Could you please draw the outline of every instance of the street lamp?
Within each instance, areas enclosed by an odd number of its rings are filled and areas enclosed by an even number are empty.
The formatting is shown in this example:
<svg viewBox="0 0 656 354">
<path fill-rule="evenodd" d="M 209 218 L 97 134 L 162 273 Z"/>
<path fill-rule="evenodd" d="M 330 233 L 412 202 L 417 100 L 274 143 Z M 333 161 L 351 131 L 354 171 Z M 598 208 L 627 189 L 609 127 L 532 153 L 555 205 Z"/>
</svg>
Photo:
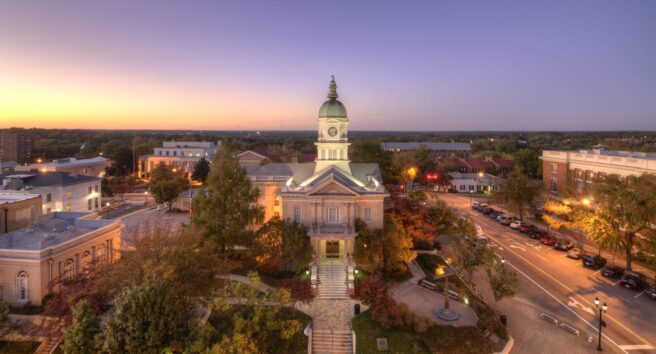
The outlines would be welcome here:
<svg viewBox="0 0 656 354">
<path fill-rule="evenodd" d="M 148 193 L 147 189 L 145 192 L 144 190 L 144 205 L 148 204 L 147 203 Z"/>
<path fill-rule="evenodd" d="M 110 202 L 106 202 L 106 219 L 109 219 L 109 215 L 110 209 L 109 210 Z"/>
<path fill-rule="evenodd" d="M 502 255 L 500 262 L 501 261 L 502 268 L 504 266 L 506 261 L 504 257 Z"/>
<path fill-rule="evenodd" d="M 469 197 L 470 201 L 470 209 L 472 206 L 472 200 L 474 191 L 472 191 L 474 190 L 470 191 L 470 199 Z"/>
<path fill-rule="evenodd" d="M 357 289 L 357 284 L 359 271 L 360 270 L 356 269 L 354 271 L 355 276 L 354 277 L 354 291 L 356 295 L 358 294 Z"/>
<path fill-rule="evenodd" d="M 602 335 L 602 326 L 604 322 L 602 318 L 604 313 L 607 311 L 608 307 L 606 303 L 605 302 L 601 305 L 600 306 L 600 301 L 598 297 L 597 298 L 596 296 L 594 301 L 595 305 L 599 310 L 599 319 L 598 332 L 599 330 L 598 342 L 597 351 L 602 351 L 601 341 Z"/>
<path fill-rule="evenodd" d="M 591 200 L 588 198 L 586 197 L 581 200 L 581 201 L 584 206 L 589 206 L 591 204 Z"/>
</svg>

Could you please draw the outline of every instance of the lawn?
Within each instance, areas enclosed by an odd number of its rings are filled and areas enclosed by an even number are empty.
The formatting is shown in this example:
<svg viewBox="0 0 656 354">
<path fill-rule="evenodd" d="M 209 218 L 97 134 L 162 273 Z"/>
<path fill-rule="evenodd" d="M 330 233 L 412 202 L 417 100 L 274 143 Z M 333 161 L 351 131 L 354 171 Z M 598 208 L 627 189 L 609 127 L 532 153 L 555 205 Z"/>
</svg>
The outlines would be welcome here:
<svg viewBox="0 0 656 354">
<path fill-rule="evenodd" d="M 482 331 L 474 327 L 433 326 L 426 333 L 420 334 L 401 326 L 395 326 L 385 329 L 369 317 L 369 310 L 353 318 L 352 325 L 356 335 L 357 354 L 378 353 L 376 338 L 387 338 L 388 353 L 433 353 L 456 354 L 488 354 L 494 351 L 491 344 L 484 336 Z"/>
<path fill-rule="evenodd" d="M 41 342 L 31 341 L 4 341 L 0 340 L 0 353 L 7 354 L 23 354 L 34 353 L 39 346 Z"/>
</svg>

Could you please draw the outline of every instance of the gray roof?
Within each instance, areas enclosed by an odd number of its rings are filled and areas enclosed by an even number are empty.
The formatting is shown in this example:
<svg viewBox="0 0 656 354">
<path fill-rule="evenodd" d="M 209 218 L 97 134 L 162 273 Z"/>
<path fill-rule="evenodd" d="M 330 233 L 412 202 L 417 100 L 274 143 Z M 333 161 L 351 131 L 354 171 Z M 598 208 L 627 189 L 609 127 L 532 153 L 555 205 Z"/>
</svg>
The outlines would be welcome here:
<svg viewBox="0 0 656 354">
<path fill-rule="evenodd" d="M 70 185 L 92 181 L 101 180 L 99 177 L 88 176 L 58 171 L 56 172 L 13 172 L 2 174 L 0 174 L 0 179 L 13 178 L 22 179 L 25 186 L 39 187 L 48 186 L 63 186 Z"/>
<path fill-rule="evenodd" d="M 43 250 L 80 237 L 92 231 L 109 225 L 115 222 L 114 220 L 96 220 L 78 219 L 87 213 L 65 212 L 55 212 L 41 217 L 31 226 L 0 235 L 0 249 L 21 250 Z"/>
<path fill-rule="evenodd" d="M 382 142 L 381 145 L 383 149 L 398 150 L 409 150 L 418 149 L 423 146 L 431 150 L 440 151 L 470 151 L 472 146 L 468 143 L 451 143 L 429 142 Z"/>
<path fill-rule="evenodd" d="M 0 169 L 9 168 L 14 168 L 19 165 L 19 164 L 13 161 L 0 161 Z"/>
</svg>

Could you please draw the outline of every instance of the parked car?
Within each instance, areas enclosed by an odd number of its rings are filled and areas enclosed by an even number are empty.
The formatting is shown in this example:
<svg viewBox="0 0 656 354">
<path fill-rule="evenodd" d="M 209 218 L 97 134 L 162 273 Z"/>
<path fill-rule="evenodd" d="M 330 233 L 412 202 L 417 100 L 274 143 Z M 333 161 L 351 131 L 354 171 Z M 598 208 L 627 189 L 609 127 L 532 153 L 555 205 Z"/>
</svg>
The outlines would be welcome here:
<svg viewBox="0 0 656 354">
<path fill-rule="evenodd" d="M 604 276 L 610 278 L 620 278 L 624 273 L 624 268 L 617 266 L 607 266 L 609 265 L 602 267 L 601 272 L 602 276 Z"/>
<path fill-rule="evenodd" d="M 642 274 L 637 272 L 629 271 L 625 271 L 620 281 L 620 285 L 626 288 L 640 290 L 644 288 L 647 284 L 646 281 L 646 277 Z"/>
<path fill-rule="evenodd" d="M 652 285 L 645 291 L 645 295 L 652 299 L 652 300 L 656 300 L 656 285 Z"/>
<path fill-rule="evenodd" d="M 518 230 L 523 233 L 529 234 L 532 230 L 533 231 L 537 230 L 537 229 L 534 225 L 530 224 L 525 224 L 525 223 L 521 225 Z"/>
<path fill-rule="evenodd" d="M 518 221 L 519 219 L 513 216 L 505 215 L 507 214 L 503 214 L 497 217 L 497 221 L 504 225 L 508 226 L 509 225 L 513 222 Z"/>
<path fill-rule="evenodd" d="M 562 251 L 568 251 L 575 247 L 574 246 L 573 242 L 567 239 L 563 238 L 558 238 L 554 246 L 554 249 Z"/>
<path fill-rule="evenodd" d="M 488 212 L 488 214 L 487 214 L 490 218 L 495 219 L 500 215 L 502 214 L 502 212 L 495 210 Z"/>
<path fill-rule="evenodd" d="M 606 265 L 607 261 L 605 258 L 598 255 L 584 255 L 582 258 L 582 266 L 594 269 L 598 269 L 603 267 Z"/>
<path fill-rule="evenodd" d="M 479 210 L 481 206 L 481 204 L 477 201 L 473 201 L 471 207 L 471 208 L 475 210 Z"/>
<path fill-rule="evenodd" d="M 522 221 L 514 221 L 509 224 L 509 227 L 513 229 L 517 230 L 521 229 L 519 228 L 524 225 Z"/>
<path fill-rule="evenodd" d="M 484 206 L 486 207 L 481 207 L 480 210 L 483 214 L 488 215 L 489 213 L 494 211 L 494 209 L 488 206 Z"/>
<path fill-rule="evenodd" d="M 550 235 L 547 234 L 547 235 L 542 236 L 540 240 L 541 243 L 548 246 L 553 246 L 556 244 L 557 240 L 554 236 Z"/>
<path fill-rule="evenodd" d="M 567 253 L 567 257 L 573 259 L 577 259 L 575 260 L 581 259 L 584 255 L 585 254 L 583 250 L 579 248 L 571 248 Z"/>
<path fill-rule="evenodd" d="M 534 239 L 539 239 L 548 234 L 544 231 L 540 230 L 534 230 L 529 232 L 529 236 Z"/>
</svg>

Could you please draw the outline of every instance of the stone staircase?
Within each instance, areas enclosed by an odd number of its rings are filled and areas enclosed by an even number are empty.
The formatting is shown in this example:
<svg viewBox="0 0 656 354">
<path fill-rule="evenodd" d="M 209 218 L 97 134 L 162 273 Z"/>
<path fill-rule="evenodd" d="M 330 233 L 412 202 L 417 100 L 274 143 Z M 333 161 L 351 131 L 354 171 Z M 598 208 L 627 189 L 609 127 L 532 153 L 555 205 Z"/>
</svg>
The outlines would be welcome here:
<svg viewBox="0 0 656 354">
<path fill-rule="evenodd" d="M 317 265 L 318 283 L 317 290 L 317 299 L 349 299 L 347 276 L 348 266 L 338 261 L 325 261 Z"/>
<path fill-rule="evenodd" d="M 63 338 L 63 337 L 60 332 L 56 335 L 53 335 L 46 338 L 40 345 L 35 352 L 35 354 L 51 354 L 57 347 L 60 343 Z"/>
<path fill-rule="evenodd" d="M 352 332 L 349 330 L 330 330 L 314 329 L 312 332 L 312 354 L 352 354 L 353 352 Z"/>
</svg>

